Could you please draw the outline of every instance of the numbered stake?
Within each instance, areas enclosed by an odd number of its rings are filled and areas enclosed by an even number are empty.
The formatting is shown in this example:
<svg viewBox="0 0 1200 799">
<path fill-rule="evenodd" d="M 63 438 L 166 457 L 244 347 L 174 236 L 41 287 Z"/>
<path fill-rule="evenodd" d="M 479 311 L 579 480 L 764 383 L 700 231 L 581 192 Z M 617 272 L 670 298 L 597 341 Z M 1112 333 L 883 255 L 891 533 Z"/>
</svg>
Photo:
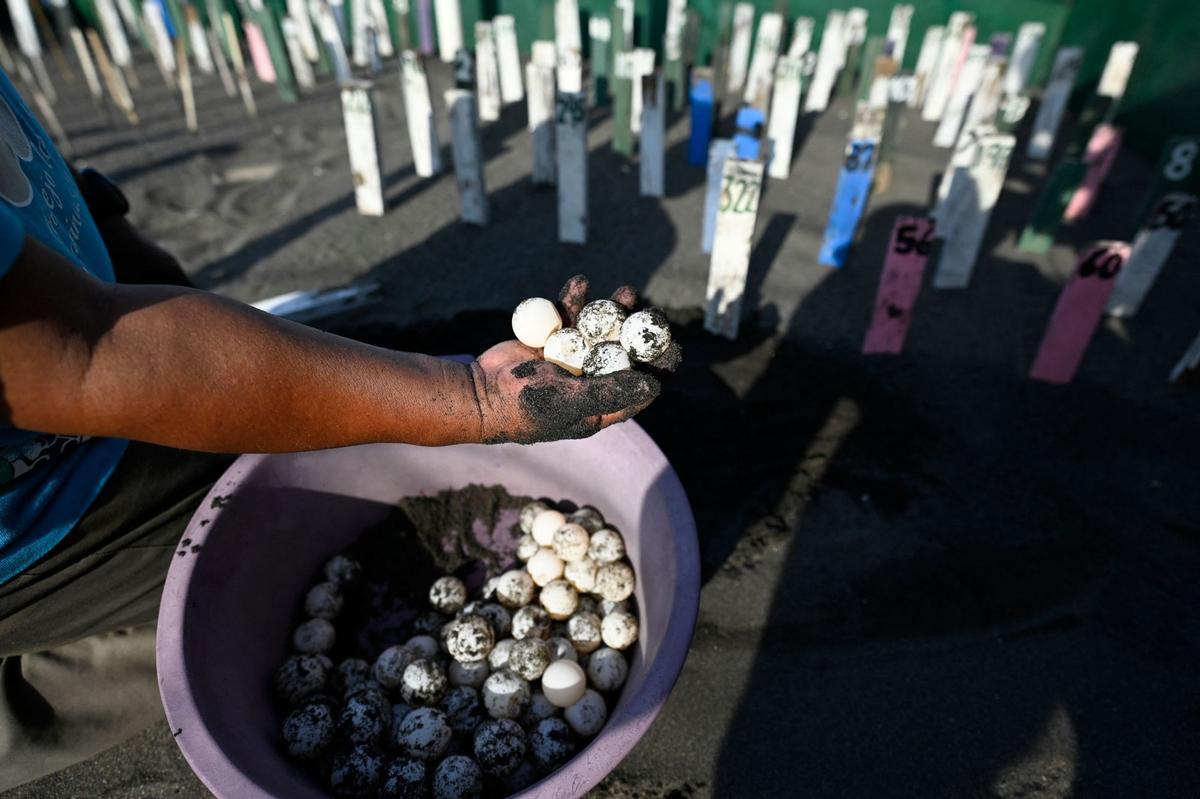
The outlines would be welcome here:
<svg viewBox="0 0 1200 799">
<path fill-rule="evenodd" d="M 485 186 L 482 153 L 477 117 L 475 96 L 470 90 L 462 89 L 445 90 L 444 99 L 448 111 L 451 129 L 451 149 L 460 204 L 460 217 L 463 222 L 482 226 L 488 224 L 490 213 L 489 204 Z"/>
<path fill-rule="evenodd" d="M 536 56 L 539 45 L 549 46 L 551 57 L 554 53 L 552 42 L 535 42 L 535 58 L 526 64 L 528 126 L 532 134 L 533 158 L 531 181 L 539 185 L 551 185 L 555 183 L 556 167 L 555 142 L 555 90 L 553 56 L 549 66 L 539 62 Z"/>
<path fill-rule="evenodd" d="M 1096 91 L 1097 95 L 1118 100 L 1123 97 L 1140 47 L 1135 41 L 1115 42 L 1110 49 L 1110 53 Z"/>
<path fill-rule="evenodd" d="M 400 68 L 406 120 L 416 174 L 421 177 L 430 177 L 441 172 L 440 149 L 436 129 L 436 122 L 432 107 L 427 76 L 420 56 L 412 50 L 404 50 L 400 56 Z"/>
<path fill-rule="evenodd" d="M 803 73 L 804 61 L 802 57 L 784 56 L 777 61 L 768 127 L 768 138 L 770 142 L 770 154 L 769 176 L 778 179 L 786 179 L 789 175 L 793 152 L 794 138 L 803 88 Z"/>
<path fill-rule="evenodd" d="M 874 173 L 878 141 L 870 139 L 851 140 L 848 144 L 818 259 L 821 264 L 841 269 L 844 264 L 851 248 L 856 230 L 866 206 Z"/>
<path fill-rule="evenodd" d="M 591 42 L 591 69 L 594 106 L 606 105 L 609 100 L 609 82 L 611 78 L 611 19 L 594 16 L 589 19 L 589 35 Z"/>
<path fill-rule="evenodd" d="M 280 20 L 281 29 L 291 65 L 298 84 L 301 88 L 310 89 L 315 86 L 315 78 L 311 67 L 303 52 L 296 26 L 292 19 L 285 17 Z M 203 37 L 198 37 L 192 40 L 198 40 Z"/>
<path fill-rule="evenodd" d="M 937 217 L 938 234 L 944 241 L 933 283 L 934 287 L 940 289 L 966 288 L 969 283 L 992 212 L 1001 192 L 1012 152 L 1016 145 L 1015 138 L 1009 134 L 989 134 L 981 137 L 974 149 L 973 163 L 967 168 L 956 167 L 948 196 Z"/>
<path fill-rule="evenodd" d="M 632 120 L 633 82 L 635 57 L 633 52 L 620 51 L 615 54 L 613 92 L 613 137 L 612 144 L 613 150 L 627 157 L 633 155 L 633 124 Z"/>
<path fill-rule="evenodd" d="M 945 33 L 945 28 L 941 26 L 932 26 L 927 29 L 922 42 L 914 72 L 914 87 L 906 104 L 911 108 L 915 108 L 923 106 L 931 76 L 936 65 Z"/>
<path fill-rule="evenodd" d="M 341 97 L 356 204 L 359 212 L 364 215 L 379 216 L 384 213 L 384 204 L 381 174 L 377 145 L 377 127 L 373 102 L 371 82 L 355 81 L 342 85 Z"/>
<path fill-rule="evenodd" d="M 306 59 L 314 63 L 320 61 L 320 52 L 304 0 L 286 0 L 287 14 L 295 26 L 301 47 Z"/>
<path fill-rule="evenodd" d="M 687 21 L 687 0 L 668 0 L 667 7 L 666 27 L 664 33 L 663 48 L 665 67 L 664 77 L 671 99 L 671 107 L 675 110 L 680 110 L 683 105 L 686 82 L 686 70 L 684 50 Z"/>
<path fill-rule="evenodd" d="M 784 18 L 778 13 L 767 13 L 760 18 L 753 57 L 750 66 L 743 95 L 743 101 L 765 111 L 770 97 L 775 67 L 782 41 L 784 26 Z"/>
<path fill-rule="evenodd" d="M 631 112 L 631 131 L 633 135 L 640 135 L 641 131 L 642 112 L 644 103 L 643 90 L 643 78 L 653 73 L 655 64 L 655 51 L 648 48 L 637 48 L 631 52 L 632 60 L 631 64 L 633 71 L 632 77 Z"/>
<path fill-rule="evenodd" d="M 894 226 L 875 302 L 872 320 L 863 344 L 863 354 L 899 354 L 902 350 L 911 321 L 913 309 L 920 291 L 922 279 L 931 248 L 934 231 L 934 220 L 917 217 L 899 217 Z"/>
<path fill-rule="evenodd" d="M 938 59 L 932 72 L 929 89 L 922 111 L 922 117 L 925 121 L 934 122 L 940 121 L 952 95 L 971 48 L 974 44 L 976 30 L 970 23 L 974 16 L 964 12 L 952 13 L 939 53 Z"/>
<path fill-rule="evenodd" d="M 1064 213 L 1063 220 L 1067 222 L 1077 221 L 1087 216 L 1116 158 L 1122 139 L 1122 130 L 1104 122 L 1096 128 L 1088 144 L 1084 159 L 1087 171 L 1080 185 L 1076 190 Z"/>
<path fill-rule="evenodd" d="M 521 66 L 515 22 L 511 15 L 498 15 L 493 22 L 493 31 L 497 50 L 501 96 L 503 103 L 507 104 L 519 102 L 525 97 L 521 73 Z"/>
<path fill-rule="evenodd" d="M 318 0 L 317 7 L 317 22 L 318 30 L 326 48 L 330 60 L 332 64 L 335 80 L 340 83 L 352 80 L 351 68 L 347 56 L 340 26 L 332 9 L 328 3 L 323 0 Z"/>
<path fill-rule="evenodd" d="M 961 68 L 960 74 L 943 112 L 933 140 L 933 146 L 947 148 L 953 146 L 958 139 L 968 105 L 982 83 L 984 70 L 992 48 L 986 45 L 974 45 L 969 48 L 967 57 Z"/>
<path fill-rule="evenodd" d="M 740 93 L 746 81 L 755 11 L 752 3 L 738 3 L 734 10 L 728 62 L 726 91 L 731 94 Z"/>
<path fill-rule="evenodd" d="M 665 192 L 664 160 L 666 103 L 664 77 L 660 71 L 642 78 L 643 116 L 640 143 L 640 163 L 639 167 L 640 191 L 642 196 L 662 197 Z"/>
<path fill-rule="evenodd" d="M 705 322 L 705 330 L 735 340 L 738 330 L 763 178 L 763 165 L 761 161 L 746 161 L 730 158 L 725 162 L 720 187 L 720 197 L 715 226 L 715 238 L 706 293 L 707 304 Z"/>
<path fill-rule="evenodd" d="M 1030 374 L 1030 378 L 1051 383 L 1062 384 L 1071 382 L 1100 320 L 1116 279 L 1129 256 L 1129 244 L 1122 242 L 1104 241 L 1096 244 L 1084 250 L 1078 262 L 1075 272 L 1061 292 L 1049 322 Z"/>
<path fill-rule="evenodd" d="M 690 165 L 701 166 L 705 165 L 713 130 L 714 106 L 714 81 L 712 69 L 698 67 L 693 70 L 690 97 L 690 126 L 688 150 L 688 161 Z"/>
<path fill-rule="evenodd" d="M 498 120 L 500 116 L 501 100 L 498 65 L 493 38 L 492 23 L 485 21 L 477 21 L 475 25 L 476 48 L 475 53 L 476 85 L 480 117 L 482 121 L 489 122 Z"/>
<path fill-rule="evenodd" d="M 793 28 L 793 36 L 787 52 L 788 57 L 799 58 L 810 52 L 815 22 L 812 17 L 798 17 L 795 22 Z"/>
<path fill-rule="evenodd" d="M 1004 79 L 1003 87 L 1004 93 L 1010 96 L 1018 96 L 1024 94 L 1028 86 L 1032 72 L 1037 60 L 1045 33 L 1045 24 L 1038 22 L 1031 22 L 1021 25 Z"/>
<path fill-rule="evenodd" d="M 1079 70 L 1082 64 L 1083 50 L 1077 47 L 1064 47 L 1057 52 L 1050 79 L 1043 94 L 1027 149 L 1027 157 L 1031 160 L 1043 161 L 1049 158 L 1059 126 Z"/>
<path fill-rule="evenodd" d="M 1005 65 L 1004 56 L 998 56 L 993 53 L 987 60 L 979 86 L 972 99 L 957 140 L 962 141 L 970 132 L 992 127 L 996 127 L 997 118 L 1003 99 L 1003 76 Z M 1002 132 L 1011 132 L 1009 129 Z"/>
<path fill-rule="evenodd" d="M 587 139 L 586 94 L 582 92 L 560 92 L 556 96 L 556 138 L 558 179 L 558 225 L 560 242 L 583 244 L 587 242 L 587 188 L 588 184 L 587 167 Z"/>
<path fill-rule="evenodd" d="M 805 112 L 821 112 L 827 109 L 836 78 L 845 56 L 846 43 L 843 37 L 845 18 L 843 12 L 834 10 L 829 12 L 826 19 L 819 48 L 817 62 L 805 102 Z"/>
<path fill-rule="evenodd" d="M 910 5 L 898 5 L 893 8 L 888 27 L 886 38 L 887 43 L 891 45 L 891 57 L 899 67 L 903 65 L 914 7 Z"/>
<path fill-rule="evenodd" d="M 434 0 L 434 6 L 439 56 L 444 63 L 453 63 L 457 52 L 464 47 L 461 8 L 458 0 Z"/>
<path fill-rule="evenodd" d="M 717 214 L 720 204 L 722 182 L 726 161 L 734 156 L 734 142 L 728 139 L 714 139 L 711 143 L 707 160 L 705 205 L 702 232 L 702 253 L 709 254 L 713 251 Z"/>
</svg>

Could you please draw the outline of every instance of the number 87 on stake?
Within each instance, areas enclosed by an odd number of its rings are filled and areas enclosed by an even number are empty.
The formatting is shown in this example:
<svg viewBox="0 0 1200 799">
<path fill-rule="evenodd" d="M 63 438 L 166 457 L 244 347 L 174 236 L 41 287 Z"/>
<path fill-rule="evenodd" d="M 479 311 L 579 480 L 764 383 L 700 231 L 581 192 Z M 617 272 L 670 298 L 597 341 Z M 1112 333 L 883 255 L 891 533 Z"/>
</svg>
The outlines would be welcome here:
<svg viewBox="0 0 1200 799">
<path fill-rule="evenodd" d="M 845 159 L 839 178 L 818 260 L 821 264 L 838 268 L 844 265 L 868 200 L 874 173 L 878 140 L 871 138 L 851 140 L 847 146 Z"/>
</svg>

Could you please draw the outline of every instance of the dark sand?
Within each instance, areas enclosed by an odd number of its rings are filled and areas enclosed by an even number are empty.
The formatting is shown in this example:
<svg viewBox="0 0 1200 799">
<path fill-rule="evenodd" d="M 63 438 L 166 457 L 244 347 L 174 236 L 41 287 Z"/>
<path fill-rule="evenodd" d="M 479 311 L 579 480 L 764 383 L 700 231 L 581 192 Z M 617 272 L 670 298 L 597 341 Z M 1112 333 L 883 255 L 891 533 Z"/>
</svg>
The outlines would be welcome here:
<svg viewBox="0 0 1200 799">
<path fill-rule="evenodd" d="M 1018 254 L 1012 246 L 1045 171 L 1016 161 L 968 292 L 924 292 L 903 357 L 859 355 L 893 219 L 922 210 L 948 155 L 927 145 L 934 129 L 908 113 L 898 130 L 893 186 L 871 201 L 857 250 L 841 272 L 815 264 L 849 120 L 845 101 L 800 131 L 800 154 L 788 182 L 769 182 L 750 271 L 753 314 L 736 344 L 708 337 L 699 323 L 708 260 L 698 251 L 704 170 L 685 166 L 686 119 L 670 123 L 666 200 L 638 198 L 636 168 L 610 153 L 607 113 L 596 114 L 590 140 L 592 242 L 583 249 L 555 242 L 555 194 L 529 186 L 530 141 L 520 106 L 483 131 L 494 221 L 486 230 L 459 225 L 453 178 L 418 180 L 412 172 L 394 63 L 378 86 L 388 215 L 362 218 L 354 210 L 337 94 L 328 83 L 298 106 L 283 106 L 269 88 L 255 84 L 263 118 L 255 124 L 209 79 L 199 93 L 202 134 L 184 133 L 179 109 L 146 61 L 137 97 L 145 122 L 140 132 L 96 118 L 77 84 L 58 107 L 80 156 L 123 183 L 144 229 L 180 255 L 199 284 L 243 300 L 367 279 L 383 284 L 383 304 L 329 324 L 341 333 L 436 353 L 474 351 L 506 335 L 509 309 L 529 293 L 552 294 L 570 274 L 585 271 L 604 294 L 626 280 L 669 311 L 687 351 L 683 367 L 641 420 L 673 460 L 693 500 L 700 531 L 705 583 L 693 650 L 668 706 L 633 755 L 593 795 L 600 797 L 1180 797 L 1200 794 L 1200 680 L 1195 665 L 1200 654 L 1200 393 L 1166 384 L 1167 373 L 1200 327 L 1197 233 L 1192 227 L 1136 320 L 1102 325 L 1073 386 L 1051 387 L 1024 379 L 1062 281 L 1073 266 L 1073 246 L 1092 238 L 1122 238 L 1149 182 L 1146 163 L 1122 154 L 1093 214 L 1045 258 Z M 205 796 L 162 725 L 93 760 L 11 793 L 12 798 Z M 449 71 L 436 69 L 435 107 Z"/>
</svg>

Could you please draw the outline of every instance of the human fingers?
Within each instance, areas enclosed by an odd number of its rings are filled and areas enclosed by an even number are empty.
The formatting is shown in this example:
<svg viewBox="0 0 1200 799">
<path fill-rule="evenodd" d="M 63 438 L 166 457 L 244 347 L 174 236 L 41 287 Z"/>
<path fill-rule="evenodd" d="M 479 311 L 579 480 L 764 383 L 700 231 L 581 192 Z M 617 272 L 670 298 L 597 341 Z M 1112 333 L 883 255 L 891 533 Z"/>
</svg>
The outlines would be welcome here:
<svg viewBox="0 0 1200 799">
<path fill-rule="evenodd" d="M 564 326 L 571 327 L 575 325 L 580 311 L 586 303 L 589 286 L 588 278 L 584 275 L 578 274 L 567 280 L 559 294 L 558 301 L 559 310 L 563 317 Z"/>
<path fill-rule="evenodd" d="M 626 311 L 631 313 L 636 309 L 638 298 L 636 290 L 632 286 L 624 285 L 615 290 L 611 296 L 611 300 L 624 307 Z"/>
</svg>

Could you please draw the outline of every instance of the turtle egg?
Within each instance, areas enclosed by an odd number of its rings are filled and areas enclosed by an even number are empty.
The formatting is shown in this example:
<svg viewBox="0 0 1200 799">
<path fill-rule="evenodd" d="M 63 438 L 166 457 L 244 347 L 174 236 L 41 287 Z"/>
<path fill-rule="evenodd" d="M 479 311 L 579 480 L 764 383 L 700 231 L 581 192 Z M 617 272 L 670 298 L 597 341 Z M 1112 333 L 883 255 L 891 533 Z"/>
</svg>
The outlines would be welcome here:
<svg viewBox="0 0 1200 799">
<path fill-rule="evenodd" d="M 589 351 L 588 345 L 583 336 L 578 330 L 571 328 L 563 328 L 553 333 L 545 342 L 543 353 L 544 360 L 558 365 L 576 377 L 582 373 L 583 363 L 587 356 Z"/>
<path fill-rule="evenodd" d="M 587 557 L 566 563 L 564 570 L 564 577 L 579 593 L 590 593 L 594 588 L 597 565 L 591 558 Z"/>
<path fill-rule="evenodd" d="M 335 629 L 331 622 L 324 618 L 315 618 L 302 623 L 295 631 L 293 637 L 293 644 L 295 649 L 302 654 L 320 654 L 328 651 L 333 647 L 335 640 Z"/>
<path fill-rule="evenodd" d="M 481 687 L 490 670 L 487 659 L 473 662 L 460 662 L 455 660 L 450 662 L 448 669 L 448 680 L 450 685 L 457 687 L 469 687 L 477 689 Z"/>
<path fill-rule="evenodd" d="M 542 690 L 548 700 L 557 707 L 566 708 L 578 702 L 584 695 L 586 688 L 586 676 L 583 668 L 573 661 L 563 659 L 551 663 L 542 676 Z"/>
<path fill-rule="evenodd" d="M 525 734 L 518 722 L 505 718 L 483 722 L 475 733 L 473 741 L 473 752 L 478 763 L 484 772 L 492 776 L 506 776 L 516 771 L 524 758 L 527 750 L 527 743 Z"/>
<path fill-rule="evenodd" d="M 599 604 L 595 598 L 581 593 L 579 601 L 578 612 L 586 612 L 593 613 L 600 616 L 604 615 L 599 609 Z"/>
<path fill-rule="evenodd" d="M 562 659 L 569 659 L 575 661 L 578 659 L 575 649 L 570 640 L 564 637 L 552 637 L 546 642 L 549 650 L 551 662 Z"/>
<path fill-rule="evenodd" d="M 450 690 L 442 700 L 440 706 L 446 717 L 453 732 L 460 734 L 470 734 L 476 729 L 482 718 L 482 709 L 479 693 L 473 687 L 461 686 Z"/>
<path fill-rule="evenodd" d="M 564 563 L 550 548 L 542 547 L 528 562 L 526 568 L 535 585 L 542 587 L 562 576 L 564 569 Z"/>
<path fill-rule="evenodd" d="M 590 540 L 588 554 L 590 558 L 598 564 L 605 564 L 621 560 L 625 555 L 625 547 L 623 539 L 615 529 L 605 527 L 593 533 Z"/>
<path fill-rule="evenodd" d="M 554 534 L 552 541 L 553 552 L 564 562 L 576 561 L 586 557 L 590 543 L 590 537 L 587 530 L 579 524 L 568 522 L 560 527 Z"/>
<path fill-rule="evenodd" d="M 514 311 L 512 318 L 512 326 L 515 337 L 523 344 L 534 349 L 542 349 L 548 338 L 562 327 L 562 319 L 553 302 L 543 298 L 530 298 L 521 302 Z"/>
<path fill-rule="evenodd" d="M 510 608 L 520 608 L 530 603 L 534 599 L 535 587 L 533 579 L 525 570 L 511 570 L 501 575 L 496 585 L 496 597 L 503 606 Z"/>
<path fill-rule="evenodd" d="M 625 611 L 616 611 L 605 616 L 602 621 L 601 632 L 605 645 L 614 649 L 623 650 L 635 643 L 638 637 L 639 626 L 637 617 Z"/>
<path fill-rule="evenodd" d="M 544 771 L 553 770 L 570 758 L 575 748 L 569 726 L 560 718 L 548 718 L 539 722 L 530 737 L 530 753 L 535 765 Z"/>
<path fill-rule="evenodd" d="M 445 640 L 448 652 L 454 660 L 465 662 L 477 661 L 486 658 L 493 647 L 495 642 L 493 631 L 487 620 L 479 615 L 468 615 L 455 620 L 446 625 Z"/>
<path fill-rule="evenodd" d="M 493 672 L 485 681 L 482 692 L 485 707 L 489 715 L 495 718 L 518 718 L 531 699 L 531 691 L 528 681 L 508 669 Z"/>
<path fill-rule="evenodd" d="M 601 376 L 632 368 L 632 363 L 628 354 L 618 342 L 600 342 L 591 349 L 583 365 L 583 373 L 589 376 Z"/>
<path fill-rule="evenodd" d="M 565 515 L 555 510 L 546 510 L 537 515 L 534 520 L 530 532 L 540 546 L 548 547 L 552 546 L 554 533 L 567 521 Z"/>
<path fill-rule="evenodd" d="M 380 714 L 385 715 L 391 705 L 387 694 L 382 687 L 372 680 L 367 680 L 348 693 L 345 698 L 347 703 L 352 699 L 371 704 L 378 708 Z"/>
<path fill-rule="evenodd" d="M 592 653 L 586 670 L 590 682 L 593 687 L 601 691 L 613 691 L 620 687 L 628 676 L 628 665 L 622 652 L 608 647 L 603 647 Z"/>
<path fill-rule="evenodd" d="M 589 533 L 593 533 L 605 526 L 605 521 L 601 513 L 593 507 L 589 506 L 583 506 L 568 516 L 567 521 L 571 523 L 578 524 L 584 527 Z"/>
<path fill-rule="evenodd" d="M 579 654 L 587 654 L 599 648 L 602 642 L 601 619 L 597 614 L 586 612 L 578 612 L 567 621 L 568 638 Z"/>
<path fill-rule="evenodd" d="M 507 668 L 524 679 L 532 681 L 540 678 L 551 662 L 550 651 L 545 641 L 535 638 L 528 638 L 515 642 L 510 651 L 508 660 Z"/>
<path fill-rule="evenodd" d="M 436 659 L 439 655 L 441 650 L 437 640 L 433 636 L 426 634 L 414 636 L 407 641 L 404 646 L 410 650 L 416 657 L 428 660 Z"/>
<path fill-rule="evenodd" d="M 534 726 L 543 719 L 554 717 L 562 710 L 549 701 L 542 690 L 538 689 L 533 691 L 529 705 L 521 716 L 521 723 L 527 727 Z"/>
<path fill-rule="evenodd" d="M 603 698 L 596 691 L 588 689 L 579 700 L 564 710 L 564 718 L 574 733 L 582 737 L 592 737 L 599 733 L 607 719 L 607 709 Z"/>
<path fill-rule="evenodd" d="M 362 658 L 348 658 L 339 663 L 333 675 L 333 687 L 336 692 L 342 695 L 347 695 L 355 688 L 372 676 L 372 665 Z"/>
<path fill-rule="evenodd" d="M 527 562 L 538 551 L 540 547 L 532 535 L 526 534 L 521 537 L 518 541 L 515 554 L 520 561 Z"/>
<path fill-rule="evenodd" d="M 371 675 L 385 690 L 394 691 L 401 687 L 405 671 L 417 656 L 415 652 L 406 646 L 394 645 L 381 652 L 371 669 Z"/>
<path fill-rule="evenodd" d="M 452 576 L 445 576 L 436 580 L 430 588 L 429 597 L 431 605 L 437 610 L 446 614 L 453 614 L 458 612 L 467 601 L 467 588 L 461 580 Z"/>
<path fill-rule="evenodd" d="M 277 671 L 275 677 L 276 694 L 286 703 L 290 705 L 298 702 L 302 699 L 325 688 L 331 668 L 326 658 L 318 655 L 298 655 L 287 658 Z"/>
<path fill-rule="evenodd" d="M 418 659 L 409 664 L 404 672 L 401 687 L 401 694 L 406 703 L 414 705 L 431 705 L 439 702 L 447 687 L 447 679 L 440 665 L 427 659 Z"/>
<path fill-rule="evenodd" d="M 374 795 L 375 788 L 380 779 L 383 767 L 382 757 L 378 748 L 374 744 L 364 743 L 347 748 L 333 758 L 329 779 L 334 795 L 341 797 L 364 797 Z"/>
<path fill-rule="evenodd" d="M 597 571 L 594 593 L 598 594 L 606 600 L 617 602 L 628 598 L 633 593 L 635 586 L 635 576 L 632 567 L 623 561 L 601 565 Z"/>
<path fill-rule="evenodd" d="M 633 359 L 642 362 L 650 362 L 660 357 L 667 350 L 671 343 L 671 336 L 669 324 L 664 314 L 659 309 L 650 309 L 631 314 L 622 325 L 619 338 L 621 345 Z"/>
<path fill-rule="evenodd" d="M 394 741 L 397 748 L 406 756 L 425 761 L 435 760 L 444 753 L 452 738 L 452 730 L 445 713 L 438 709 L 429 707 L 423 707 L 412 710 L 394 731 Z"/>
<path fill-rule="evenodd" d="M 512 647 L 516 643 L 514 639 L 509 638 L 499 641 L 488 655 L 487 663 L 491 671 L 496 671 L 506 668 Z"/>
<path fill-rule="evenodd" d="M 497 587 L 499 586 L 501 579 L 499 575 L 486 580 L 480 591 L 480 599 L 484 601 L 490 601 L 495 599 Z"/>
<path fill-rule="evenodd" d="M 513 618 L 512 632 L 513 638 L 520 640 L 531 637 L 544 639 L 550 637 L 551 621 L 546 610 L 539 606 L 529 605 L 517 611 Z"/>
<path fill-rule="evenodd" d="M 339 585 L 345 585 L 357 581 L 362 573 L 362 567 L 357 561 L 344 555 L 339 554 L 332 557 L 325 565 L 324 572 L 328 580 Z"/>
<path fill-rule="evenodd" d="M 534 520 L 538 514 L 550 508 L 546 503 L 539 500 L 535 500 L 523 506 L 520 511 L 519 516 L 519 525 L 522 532 L 526 534 L 531 533 Z"/>
<path fill-rule="evenodd" d="M 469 603 L 461 611 L 460 616 L 476 615 L 486 619 L 490 625 L 496 638 L 506 636 L 511 628 L 511 614 L 503 607 L 495 603 L 485 603 L 476 601 Z"/>
<path fill-rule="evenodd" d="M 626 317 L 626 312 L 619 304 L 611 300 L 601 299 L 586 304 L 582 309 L 575 324 L 590 346 L 602 341 L 619 341 L 622 324 Z"/>
<path fill-rule="evenodd" d="M 390 705 L 378 703 L 373 696 L 364 693 L 353 695 L 347 699 L 337 719 L 336 727 L 339 740 L 346 740 L 356 743 L 377 743 L 384 734 L 390 721 Z"/>
<path fill-rule="evenodd" d="M 334 738 L 335 726 L 333 712 L 328 703 L 317 701 L 302 705 L 291 712 L 285 720 L 283 727 L 283 737 L 288 754 L 299 759 L 313 759 L 324 753 L 330 746 Z"/>
<path fill-rule="evenodd" d="M 576 611 L 578 604 L 578 594 L 569 582 L 559 579 L 551 582 L 544 587 L 540 594 L 540 602 L 552 620 L 565 620 L 570 618 Z"/>
<path fill-rule="evenodd" d="M 307 592 L 304 603 L 305 612 L 313 618 L 334 619 L 343 607 L 343 597 L 340 587 L 336 583 L 327 581 L 316 584 Z"/>
<path fill-rule="evenodd" d="M 389 764 L 384 774 L 379 790 L 379 799 L 426 799 L 429 790 L 426 785 L 427 767 L 423 761 L 409 758 L 398 757 Z"/>
<path fill-rule="evenodd" d="M 483 774 L 479 767 L 471 758 L 461 755 L 452 755 L 441 762 L 435 770 L 432 783 L 433 799 L 478 799 L 483 793 Z"/>
</svg>

